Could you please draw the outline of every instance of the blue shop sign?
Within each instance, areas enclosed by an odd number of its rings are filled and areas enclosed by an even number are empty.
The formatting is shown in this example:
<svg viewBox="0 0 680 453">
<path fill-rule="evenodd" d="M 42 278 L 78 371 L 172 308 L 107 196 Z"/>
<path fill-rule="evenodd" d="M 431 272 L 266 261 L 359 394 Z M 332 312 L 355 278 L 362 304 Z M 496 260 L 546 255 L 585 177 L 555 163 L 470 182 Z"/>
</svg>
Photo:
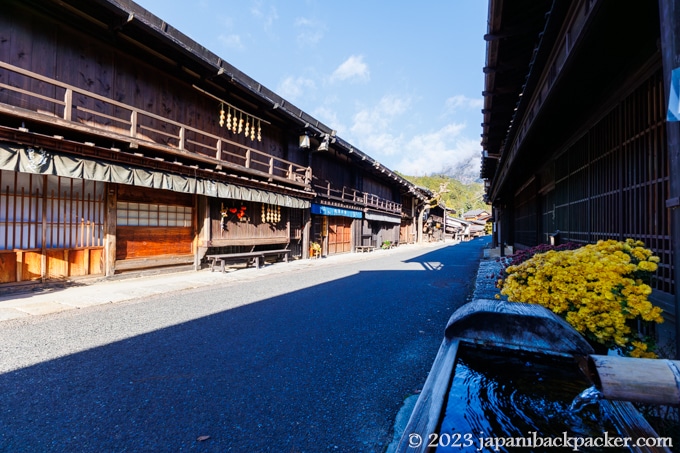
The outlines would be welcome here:
<svg viewBox="0 0 680 453">
<path fill-rule="evenodd" d="M 357 211 L 345 209 L 323 205 L 312 203 L 311 206 L 311 213 L 313 214 L 329 216 L 340 216 L 352 218 L 362 218 L 363 214 L 361 211 Z"/>
</svg>

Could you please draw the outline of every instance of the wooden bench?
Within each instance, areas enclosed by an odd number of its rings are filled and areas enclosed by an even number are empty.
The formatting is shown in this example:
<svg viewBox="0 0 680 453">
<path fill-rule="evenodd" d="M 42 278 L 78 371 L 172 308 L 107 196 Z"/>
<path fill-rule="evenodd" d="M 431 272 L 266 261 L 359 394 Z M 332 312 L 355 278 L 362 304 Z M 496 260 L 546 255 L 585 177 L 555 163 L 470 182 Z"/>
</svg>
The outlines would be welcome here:
<svg viewBox="0 0 680 453">
<path fill-rule="evenodd" d="M 283 257 L 283 261 L 287 263 L 289 259 L 289 255 L 291 251 L 288 249 L 279 249 L 275 250 L 266 250 L 258 252 L 253 252 L 255 253 L 259 253 L 261 254 L 263 259 L 268 256 L 278 256 L 282 255 Z"/>
<path fill-rule="evenodd" d="M 260 268 L 263 260 L 262 252 L 244 252 L 240 253 L 216 254 L 205 256 L 210 262 L 210 269 L 212 273 L 216 265 L 219 263 L 221 272 L 225 272 L 225 264 L 230 263 L 236 263 L 245 262 L 247 267 L 252 262 L 256 268 Z"/>
<path fill-rule="evenodd" d="M 355 249 L 358 252 L 364 253 L 365 252 L 371 252 L 375 249 L 374 248 L 373 246 L 356 246 Z"/>
<path fill-rule="evenodd" d="M 225 273 L 225 264 L 230 263 L 238 263 L 245 262 L 247 268 L 252 262 L 258 270 L 264 265 L 265 257 L 270 256 L 278 256 L 283 255 L 284 262 L 288 262 L 290 250 L 288 249 L 279 249 L 275 250 L 256 251 L 236 253 L 218 254 L 207 255 L 206 257 L 210 263 L 210 269 L 212 273 L 219 262 L 221 272 Z"/>
</svg>

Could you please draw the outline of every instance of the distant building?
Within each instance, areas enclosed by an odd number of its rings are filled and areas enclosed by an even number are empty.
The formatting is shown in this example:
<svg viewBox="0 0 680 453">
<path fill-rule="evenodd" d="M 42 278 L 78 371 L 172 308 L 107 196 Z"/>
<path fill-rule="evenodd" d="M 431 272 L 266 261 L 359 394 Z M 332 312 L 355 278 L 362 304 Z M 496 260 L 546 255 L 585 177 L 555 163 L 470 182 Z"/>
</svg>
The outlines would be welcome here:
<svg viewBox="0 0 680 453">
<path fill-rule="evenodd" d="M 477 220 L 486 221 L 491 217 L 491 213 L 485 210 L 481 209 L 474 210 L 468 211 L 462 215 L 462 218 L 466 220 Z"/>
</svg>

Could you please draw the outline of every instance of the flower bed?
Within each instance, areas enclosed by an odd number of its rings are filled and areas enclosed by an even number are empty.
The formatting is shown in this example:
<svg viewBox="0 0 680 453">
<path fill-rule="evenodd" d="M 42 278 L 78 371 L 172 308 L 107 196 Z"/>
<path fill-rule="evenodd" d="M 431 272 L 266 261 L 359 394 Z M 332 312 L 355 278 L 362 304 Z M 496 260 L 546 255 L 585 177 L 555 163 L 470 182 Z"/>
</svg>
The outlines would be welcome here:
<svg viewBox="0 0 680 453">
<path fill-rule="evenodd" d="M 641 334 L 639 328 L 640 323 L 663 323 L 662 310 L 647 300 L 652 291 L 648 283 L 656 270 L 659 259 L 639 241 L 629 239 L 625 241 L 608 240 L 569 250 L 552 250 L 510 261 L 510 265 L 505 269 L 506 277 L 500 282 L 502 294 L 512 301 L 540 304 L 562 317 L 590 341 L 618 351 L 627 356 L 651 358 L 655 357 L 653 340 Z"/>
</svg>

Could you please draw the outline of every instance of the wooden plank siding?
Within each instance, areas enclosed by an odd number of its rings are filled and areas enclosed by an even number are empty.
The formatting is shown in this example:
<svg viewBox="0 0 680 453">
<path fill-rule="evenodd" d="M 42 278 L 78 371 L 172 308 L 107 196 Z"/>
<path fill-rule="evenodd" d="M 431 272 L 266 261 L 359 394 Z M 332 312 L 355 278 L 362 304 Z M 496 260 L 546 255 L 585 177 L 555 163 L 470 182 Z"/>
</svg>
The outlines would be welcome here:
<svg viewBox="0 0 680 453">
<path fill-rule="evenodd" d="M 160 68 L 136 58 L 90 36 L 62 25 L 51 19 L 27 10 L 16 2 L 10 2 L 0 20 L 0 111 L 14 115 L 18 112 L 6 106 L 16 107 L 47 116 L 43 121 L 53 126 L 59 126 L 139 144 L 167 154 L 167 159 L 179 156 L 245 169 L 251 173 L 302 186 L 308 185 L 310 176 L 305 155 L 286 152 L 287 140 L 282 140 L 286 135 L 278 125 L 261 123 L 261 141 L 228 130 L 218 125 L 220 102 L 193 87 L 191 83 L 170 76 Z M 290 157 L 302 161 L 293 162 L 283 158 Z M 249 105 L 244 110 L 255 109 Z M 32 116 L 35 121 L 41 116 Z"/>
<path fill-rule="evenodd" d="M 194 197 L 188 194 L 123 185 L 117 187 L 116 228 L 116 246 L 115 255 L 117 261 L 132 260 L 151 257 L 190 256 L 194 253 L 195 216 Z M 116 262 L 116 268 L 126 267 L 125 263 Z M 145 262 L 145 267 L 150 262 Z"/>
<path fill-rule="evenodd" d="M 314 155 L 312 162 L 313 175 L 312 184 L 318 198 L 349 203 L 392 213 L 401 213 L 402 206 L 400 194 L 390 186 L 379 181 L 353 165 L 345 158 L 341 159 L 331 154 L 325 154 Z"/>
<path fill-rule="evenodd" d="M 117 236 L 116 259 L 120 260 L 142 258 L 166 255 L 192 255 L 193 227 L 141 227 L 117 226 Z"/>
<path fill-rule="evenodd" d="M 668 155 L 665 137 L 665 103 L 662 86 L 662 75 L 660 69 L 637 87 L 561 153 L 542 170 L 543 181 L 529 181 L 515 194 L 513 206 L 516 244 L 520 246 L 532 246 L 546 241 L 549 234 L 559 229 L 561 242 L 592 243 L 602 239 L 622 239 L 631 238 L 643 241 L 661 260 L 653 285 L 655 289 L 671 295 L 675 290 L 672 274 L 674 260 L 672 253 L 670 215 L 664 204 L 669 192 L 669 172 Z"/>
<path fill-rule="evenodd" d="M 291 240 L 291 212 L 300 210 L 254 202 L 248 202 L 240 200 L 220 199 L 210 199 L 210 206 L 210 240 L 206 245 L 210 247 L 249 246 L 259 246 L 271 244 L 288 244 Z M 299 212 L 295 217 L 297 222 L 295 235 L 301 235 L 301 216 Z M 246 207 L 243 218 L 239 219 L 236 213 L 229 213 L 228 209 L 233 209 L 240 213 L 242 207 Z M 275 213 L 280 214 L 280 220 L 276 220 L 271 217 L 267 220 L 267 209 L 271 214 Z M 227 211 L 227 217 L 222 218 L 221 211 L 224 207 Z M 265 221 L 262 220 L 262 210 L 264 206 L 265 212 Z"/>
<path fill-rule="evenodd" d="M 328 254 L 344 253 L 352 251 L 352 231 L 353 219 L 344 217 L 330 217 L 328 223 Z"/>
</svg>

